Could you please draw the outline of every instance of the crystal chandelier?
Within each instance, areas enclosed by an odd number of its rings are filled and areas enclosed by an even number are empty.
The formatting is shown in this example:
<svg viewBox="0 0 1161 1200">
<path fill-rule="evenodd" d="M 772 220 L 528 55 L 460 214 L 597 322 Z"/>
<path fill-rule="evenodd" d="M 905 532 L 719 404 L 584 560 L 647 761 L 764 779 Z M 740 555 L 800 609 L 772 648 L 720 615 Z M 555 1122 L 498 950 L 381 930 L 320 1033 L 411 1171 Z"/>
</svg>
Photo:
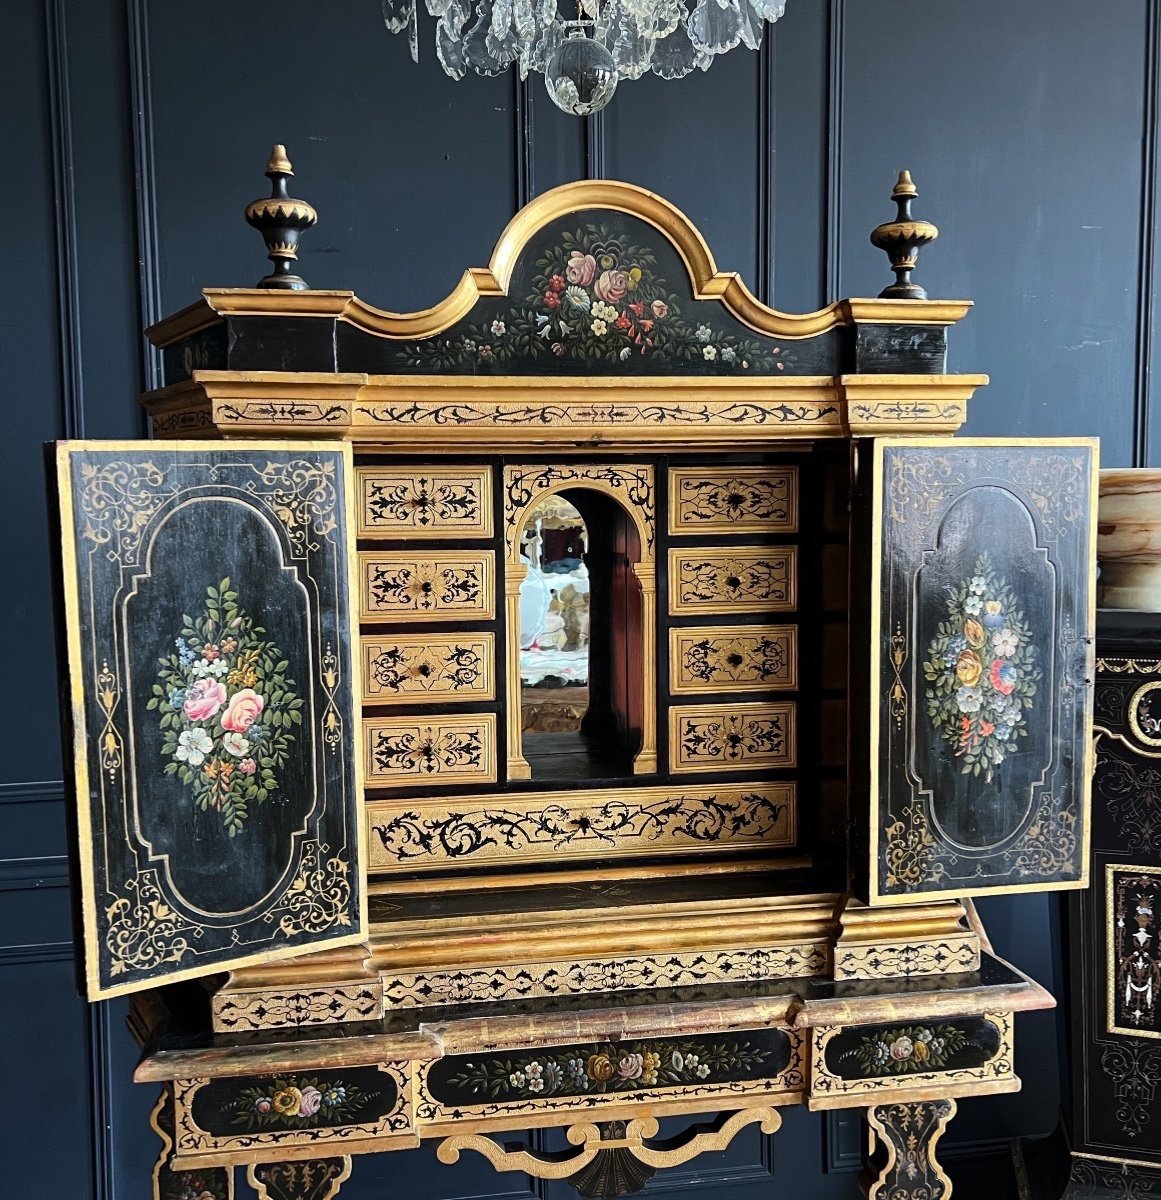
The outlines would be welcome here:
<svg viewBox="0 0 1161 1200">
<path fill-rule="evenodd" d="M 516 64 L 522 80 L 532 71 L 543 73 L 549 95 L 562 110 L 582 117 L 597 112 L 608 103 L 621 79 L 637 79 L 648 70 L 666 79 L 679 79 L 697 68 L 707 70 L 715 57 L 741 45 L 757 50 L 765 22 L 773 22 L 783 15 L 786 0 L 578 0 L 576 19 L 564 19 L 558 11 L 558 0 L 424 0 L 428 13 L 436 19 L 436 54 L 447 75 L 459 80 L 470 70 L 491 77 Z M 385 24 L 392 33 L 407 31 L 412 57 L 418 62 L 418 0 L 381 0 Z"/>
</svg>

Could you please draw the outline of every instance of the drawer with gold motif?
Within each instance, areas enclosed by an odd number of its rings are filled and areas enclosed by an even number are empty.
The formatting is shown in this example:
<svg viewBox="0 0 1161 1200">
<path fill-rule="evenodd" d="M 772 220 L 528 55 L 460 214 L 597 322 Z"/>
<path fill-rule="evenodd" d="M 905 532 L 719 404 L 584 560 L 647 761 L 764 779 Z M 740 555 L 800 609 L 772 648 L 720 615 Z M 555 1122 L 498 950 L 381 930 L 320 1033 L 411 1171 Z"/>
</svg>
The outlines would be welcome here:
<svg viewBox="0 0 1161 1200">
<path fill-rule="evenodd" d="M 674 467 L 669 470 L 669 533 L 675 535 L 700 534 L 713 535 L 755 533 L 775 535 L 796 532 L 798 528 L 798 468 L 794 466 L 710 467 Z"/>
<path fill-rule="evenodd" d="M 360 538 L 386 539 L 403 538 L 409 539 L 440 538 L 489 539 L 493 534 L 491 471 L 488 466 L 359 466 L 357 470 L 357 533 Z"/>
<path fill-rule="evenodd" d="M 359 553 L 360 619 L 365 622 L 420 621 L 440 622 L 490 620 L 495 616 L 494 555 L 492 551 L 368 551 Z"/>
<path fill-rule="evenodd" d="M 494 783 L 497 778 L 497 719 L 494 713 L 364 718 L 363 729 L 366 785 L 371 788 L 406 787 L 475 783 Z"/>
<path fill-rule="evenodd" d="M 455 702 L 490 701 L 495 698 L 495 636 L 491 633 L 440 633 L 410 634 L 387 632 L 361 638 L 363 698 L 365 704 L 386 705 L 416 702 Z"/>
</svg>

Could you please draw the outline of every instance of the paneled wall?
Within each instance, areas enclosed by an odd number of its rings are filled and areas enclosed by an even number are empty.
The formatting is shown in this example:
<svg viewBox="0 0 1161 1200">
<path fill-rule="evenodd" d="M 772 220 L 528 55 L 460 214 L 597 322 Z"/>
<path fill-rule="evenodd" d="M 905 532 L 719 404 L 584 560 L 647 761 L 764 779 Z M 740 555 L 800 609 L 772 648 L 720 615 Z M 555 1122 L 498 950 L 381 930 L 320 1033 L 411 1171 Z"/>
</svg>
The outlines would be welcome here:
<svg viewBox="0 0 1161 1200">
<path fill-rule="evenodd" d="M 296 190 L 319 207 L 321 225 L 306 238 L 302 272 L 314 286 L 352 288 L 379 307 L 415 310 L 442 298 L 466 266 L 484 263 L 496 236 L 519 203 L 560 182 L 588 175 L 623 178 L 663 192 L 698 223 L 723 268 L 739 270 L 759 295 L 788 310 L 810 310 L 838 296 L 874 294 L 888 280 L 885 259 L 866 242 L 869 229 L 893 210 L 886 200 L 897 169 L 908 165 L 922 190 L 917 210 L 943 229 L 918 273 L 933 295 L 974 297 L 978 309 L 953 335 L 953 369 L 988 371 L 994 382 L 973 401 L 972 434 L 1100 434 L 1107 466 L 1161 462 L 1161 417 L 1151 420 L 1157 208 L 1158 7 L 1147 0 L 951 0 L 789 0 L 788 13 L 759 55 L 739 50 L 687 81 L 626 83 L 606 113 L 582 123 L 556 111 L 537 80 L 444 78 L 425 32 L 421 65 L 380 25 L 378 0 L 196 0 L 7 0 L 0 42 L 5 237 L 0 272 L 0 389 L 8 422 L 0 447 L 6 519 L 0 529 L 3 670 L 0 775 L 0 1025 L 6 1101 L 0 1128 L 4 1182 L 28 1198 L 144 1196 L 155 1148 L 145 1120 L 153 1095 L 128 1083 L 134 1055 L 119 1002 L 89 1010 L 74 993 L 48 541 L 41 443 L 61 436 L 136 437 L 143 431 L 134 395 L 155 378 L 140 326 L 192 300 L 200 286 L 249 285 L 266 271 L 258 237 L 240 219 L 243 205 L 266 188 L 261 172 L 271 142 L 284 140 L 297 169 Z M 650 1192 L 696 1191 L 713 1196 L 855 1197 L 856 1126 L 793 1112 L 776 1138 L 745 1137 L 728 1153 L 652 1183 Z M 973 1154 L 1008 1136 L 1047 1134 L 1059 1108 L 1058 1018 L 1041 1013 L 1020 1019 L 1022 1095 L 964 1103 L 951 1139 Z M 427 1148 L 408 1158 L 361 1160 L 344 1197 L 565 1197 L 470 1162 L 439 1168 Z M 980 905 L 998 950 L 1059 991 L 1059 902 L 1044 897 Z"/>
</svg>

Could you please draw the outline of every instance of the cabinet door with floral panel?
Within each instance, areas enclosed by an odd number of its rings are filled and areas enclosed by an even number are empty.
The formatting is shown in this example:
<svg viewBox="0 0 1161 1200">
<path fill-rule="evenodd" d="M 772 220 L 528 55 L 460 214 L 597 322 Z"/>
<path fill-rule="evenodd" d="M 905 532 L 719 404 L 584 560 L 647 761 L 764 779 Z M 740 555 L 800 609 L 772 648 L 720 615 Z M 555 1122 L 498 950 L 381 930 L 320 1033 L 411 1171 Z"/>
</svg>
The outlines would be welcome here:
<svg viewBox="0 0 1161 1200">
<path fill-rule="evenodd" d="M 869 603 L 871 804 L 867 889 L 870 900 L 919 901 L 938 893 L 956 894 L 1077 886 L 1083 884 L 1089 801 L 1095 559 L 1096 443 L 1085 439 L 1044 442 L 900 439 L 865 445 L 860 470 L 871 473 Z"/>
</svg>

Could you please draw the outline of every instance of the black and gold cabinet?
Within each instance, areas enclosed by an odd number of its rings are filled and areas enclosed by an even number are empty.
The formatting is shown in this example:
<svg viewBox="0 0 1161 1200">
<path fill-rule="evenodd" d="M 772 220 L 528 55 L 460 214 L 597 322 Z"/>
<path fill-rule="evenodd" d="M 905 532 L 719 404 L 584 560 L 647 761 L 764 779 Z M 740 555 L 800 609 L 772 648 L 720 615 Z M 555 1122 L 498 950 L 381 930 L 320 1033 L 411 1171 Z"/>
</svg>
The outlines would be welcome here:
<svg viewBox="0 0 1161 1200">
<path fill-rule="evenodd" d="M 662 198 L 626 184 L 601 181 L 560 187 L 529 204 L 444 303 L 422 313 L 388 314 L 345 292 L 215 289 L 148 332 L 166 362 L 166 386 L 146 396 L 153 441 L 63 444 L 58 454 L 88 982 L 93 998 L 134 992 L 132 1023 L 147 1048 L 137 1078 L 161 1085 L 162 1190 L 183 1171 L 224 1195 L 237 1165 L 269 1196 L 335 1195 L 356 1156 L 439 1140 L 442 1162 L 478 1152 L 495 1166 L 607 1195 L 727 1143 L 746 1125 L 777 1130 L 781 1105 L 867 1109 L 876 1140 L 869 1194 L 894 1200 L 950 1194 L 933 1150 L 960 1097 L 1014 1091 L 1015 1013 L 1053 1003 L 1040 986 L 988 953 L 972 896 L 1082 886 L 1087 876 L 1096 444 L 1086 439 L 983 441 L 954 438 L 982 376 L 947 373 L 946 339 L 968 302 L 850 298 L 808 315 L 775 312 L 718 269 L 695 227 Z M 505 1133 L 564 1126 L 572 1150 L 562 1156 L 504 1145 Z M 657 1140 L 658 1117 L 718 1114 L 675 1142 Z"/>
<path fill-rule="evenodd" d="M 1094 725 L 1096 759 L 1091 861 L 1092 887 L 1069 905 L 1074 1057 L 1071 1182 L 1067 1196 L 1145 1196 L 1161 1189 L 1161 953 L 1158 920 L 1161 915 L 1161 715 L 1161 614 L 1101 609 L 1098 620 L 1098 648 Z"/>
</svg>

